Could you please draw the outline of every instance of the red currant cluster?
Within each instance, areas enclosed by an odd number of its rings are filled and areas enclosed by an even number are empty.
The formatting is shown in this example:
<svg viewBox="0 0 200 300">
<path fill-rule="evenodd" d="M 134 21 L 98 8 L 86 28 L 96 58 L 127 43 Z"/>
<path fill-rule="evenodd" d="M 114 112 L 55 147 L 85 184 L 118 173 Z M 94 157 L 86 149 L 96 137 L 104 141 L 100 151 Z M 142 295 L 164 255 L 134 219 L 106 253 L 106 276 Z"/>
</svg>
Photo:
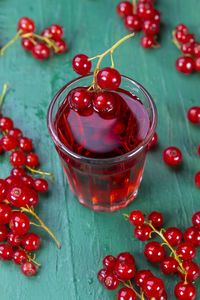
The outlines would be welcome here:
<svg viewBox="0 0 200 300">
<path fill-rule="evenodd" d="M 61 54 L 67 51 L 67 46 L 66 42 L 62 39 L 63 35 L 63 30 L 61 26 L 57 24 L 54 24 L 47 28 L 42 31 L 41 35 L 35 34 L 35 25 L 34 21 L 26 17 L 22 17 L 18 23 L 18 31 L 16 36 L 1 49 L 1 55 L 3 56 L 6 49 L 17 40 L 21 38 L 21 44 L 25 51 L 30 51 L 35 59 L 39 60 L 43 60 L 47 59 L 50 55 L 50 53 Z"/>
<path fill-rule="evenodd" d="M 179 57 L 176 62 L 176 69 L 180 72 L 185 74 L 189 74 L 195 70 L 200 73 L 200 43 L 195 40 L 195 38 L 194 34 L 189 33 L 188 30 L 187 26 L 183 24 L 179 24 L 178 26 L 177 24 L 175 31 L 173 31 L 173 41 L 174 43 L 177 47 L 184 55 L 184 56 Z"/>
<path fill-rule="evenodd" d="M 167 296 L 164 285 L 163 281 L 159 278 L 154 276 L 149 270 L 141 270 L 136 273 L 135 263 L 135 259 L 129 252 L 124 252 L 115 257 L 111 255 L 106 256 L 103 260 L 103 266 L 104 268 L 99 271 L 97 277 L 100 283 L 101 283 L 109 290 L 114 290 L 119 286 L 120 282 L 124 287 L 120 288 L 116 296 L 116 300 L 136 300 L 137 297 L 144 300 L 144 295 L 149 299 L 167 300 Z M 131 280 L 134 278 L 135 285 L 140 289 L 140 293 L 136 291 Z"/>
<path fill-rule="evenodd" d="M 141 46 L 146 49 L 154 47 L 154 48 L 159 46 L 157 42 L 157 35 L 160 29 L 161 13 L 154 8 L 153 4 L 154 0 L 138 0 L 138 5 L 136 0 L 132 3 L 128 1 L 123 1 L 118 4 L 117 9 L 117 14 L 122 18 L 124 18 L 124 24 L 127 29 L 135 32 L 142 30 L 145 35 L 141 39 Z"/>
<path fill-rule="evenodd" d="M 193 226 L 186 229 L 183 235 L 180 229 L 175 227 L 171 227 L 166 229 L 163 228 L 159 230 L 163 223 L 163 217 L 161 213 L 155 211 L 150 213 L 145 222 L 145 215 L 140 211 L 136 210 L 129 213 L 131 214 L 124 217 L 128 217 L 131 224 L 135 227 L 134 234 L 137 239 L 141 241 L 146 241 L 151 238 L 154 233 L 162 239 L 162 244 L 156 241 L 152 241 L 147 243 L 144 249 L 144 254 L 148 261 L 160 264 L 161 271 L 165 274 L 178 274 L 182 281 L 177 284 L 174 291 L 175 297 L 180 300 L 192 300 L 196 298 L 196 290 L 192 282 L 196 281 L 200 274 L 200 270 L 198 265 L 192 261 L 196 254 L 196 247 L 200 247 L 200 211 L 194 214 L 192 218 Z M 165 245 L 171 255 L 166 255 Z M 182 242 L 183 236 L 184 238 L 184 242 Z M 174 247 L 178 247 L 175 250 Z"/>
<path fill-rule="evenodd" d="M 33 148 L 31 139 L 23 136 L 21 129 L 15 128 L 14 127 L 13 121 L 9 118 L 1 115 L 0 120 L 0 132 L 4 135 L 0 140 L 0 153 L 11 151 L 10 162 L 13 168 L 9 177 L 0 180 L 0 259 L 4 261 L 12 260 L 15 264 L 20 265 L 22 273 L 27 276 L 34 276 L 39 265 L 35 260 L 35 256 L 32 257 L 29 252 L 33 253 L 35 251 L 40 247 L 41 241 L 40 237 L 36 233 L 28 232 L 31 224 L 32 225 L 43 228 L 54 238 L 60 249 L 60 245 L 53 234 L 40 219 L 35 212 L 34 208 L 37 204 L 39 200 L 38 192 L 42 193 L 48 191 L 48 182 L 43 178 L 34 178 L 26 173 L 26 169 L 32 172 L 32 174 L 36 173 L 44 175 L 49 175 L 53 176 L 53 174 L 43 172 L 34 168 L 38 165 L 39 160 L 37 155 L 31 152 Z M 29 214 L 36 219 L 38 223 L 31 222 L 25 212 Z M 5 95 L 6 85 L 5 85 L 1 101 Z"/>
</svg>

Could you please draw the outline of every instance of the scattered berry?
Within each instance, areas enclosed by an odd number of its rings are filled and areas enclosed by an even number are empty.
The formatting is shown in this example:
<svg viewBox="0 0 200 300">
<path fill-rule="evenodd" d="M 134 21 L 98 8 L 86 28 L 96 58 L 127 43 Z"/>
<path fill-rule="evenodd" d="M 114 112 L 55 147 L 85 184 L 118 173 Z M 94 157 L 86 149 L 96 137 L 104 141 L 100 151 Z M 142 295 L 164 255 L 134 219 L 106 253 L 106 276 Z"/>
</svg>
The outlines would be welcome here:
<svg viewBox="0 0 200 300">
<path fill-rule="evenodd" d="M 115 273 L 118 279 L 125 281 L 130 280 L 134 277 L 136 270 L 134 264 L 123 262 L 125 261 L 117 261 L 115 265 Z"/>
<path fill-rule="evenodd" d="M 200 230 L 194 227 L 190 227 L 186 229 L 184 233 L 184 240 L 185 242 L 189 242 L 193 244 L 196 247 L 200 247 Z"/>
<path fill-rule="evenodd" d="M 200 107 L 192 107 L 188 110 L 187 115 L 188 119 L 191 123 L 196 124 L 200 124 Z"/>
<path fill-rule="evenodd" d="M 8 224 L 12 215 L 12 210 L 10 206 L 8 204 L 0 203 L 0 224 Z"/>
<path fill-rule="evenodd" d="M 143 291 L 146 296 L 150 298 L 156 298 L 161 296 L 164 291 L 164 284 L 162 280 L 160 278 L 156 277 L 148 277 L 144 282 L 142 288 L 143 286 Z"/>
<path fill-rule="evenodd" d="M 132 14 L 133 10 L 133 6 L 131 2 L 127 1 L 123 1 L 119 3 L 116 10 L 117 10 L 117 14 L 121 17 L 123 18 L 124 17 L 127 15 Z"/>
<path fill-rule="evenodd" d="M 182 154 L 180 150 L 178 148 L 174 147 L 169 147 L 165 149 L 163 153 L 163 159 L 166 164 L 170 166 L 177 166 L 181 163 L 182 159 Z"/>
</svg>

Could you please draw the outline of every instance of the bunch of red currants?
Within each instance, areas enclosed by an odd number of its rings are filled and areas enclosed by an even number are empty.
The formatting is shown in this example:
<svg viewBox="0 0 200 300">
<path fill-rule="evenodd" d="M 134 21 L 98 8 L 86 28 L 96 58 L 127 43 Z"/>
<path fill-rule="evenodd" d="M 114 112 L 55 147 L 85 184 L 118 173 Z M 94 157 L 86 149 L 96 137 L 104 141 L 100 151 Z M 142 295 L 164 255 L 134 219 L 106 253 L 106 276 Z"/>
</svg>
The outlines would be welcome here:
<svg viewBox="0 0 200 300">
<path fill-rule="evenodd" d="M 154 0 L 139 0 L 137 5 L 137 1 L 133 1 L 133 5 L 130 1 L 123 1 L 118 4 L 117 9 L 117 14 L 122 18 L 124 18 L 124 25 L 128 30 L 136 32 L 141 30 L 144 32 L 144 36 L 141 39 L 141 46 L 146 49 L 159 46 L 157 42 L 157 35 L 160 29 L 161 13 L 154 8 L 153 4 Z"/>
</svg>

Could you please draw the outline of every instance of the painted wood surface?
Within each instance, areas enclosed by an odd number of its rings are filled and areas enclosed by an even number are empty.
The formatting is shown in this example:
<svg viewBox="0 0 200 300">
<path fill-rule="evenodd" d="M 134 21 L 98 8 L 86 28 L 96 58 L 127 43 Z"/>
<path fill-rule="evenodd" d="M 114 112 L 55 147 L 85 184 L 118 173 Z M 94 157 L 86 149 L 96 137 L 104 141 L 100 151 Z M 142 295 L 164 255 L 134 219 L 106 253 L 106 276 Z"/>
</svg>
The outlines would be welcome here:
<svg viewBox="0 0 200 300">
<path fill-rule="evenodd" d="M 0 40 L 2 45 L 15 35 L 17 22 L 20 17 L 27 16 L 34 19 L 39 31 L 53 23 L 60 23 L 64 28 L 69 50 L 65 55 L 55 57 L 45 62 L 36 61 L 21 49 L 20 43 L 17 43 L 6 51 L 5 57 L 0 59 L 0 76 L 1 88 L 6 80 L 10 84 L 4 107 L 4 113 L 14 118 L 16 126 L 24 130 L 24 134 L 32 138 L 42 162 L 42 168 L 55 173 L 56 183 L 50 186 L 50 193 L 46 196 L 41 196 L 38 210 L 41 217 L 58 237 L 62 245 L 62 249 L 58 250 L 55 244 L 45 232 L 40 232 L 43 239 L 43 244 L 36 257 L 42 266 L 37 276 L 29 279 L 24 277 L 13 263 L 0 263 L 0 300 L 55 300 L 115 300 L 115 293 L 107 291 L 97 282 L 96 275 L 101 266 L 101 259 L 108 253 L 115 255 L 122 251 L 129 251 L 135 254 L 137 268 L 150 268 L 157 275 L 161 274 L 157 266 L 148 264 L 142 254 L 144 244 L 133 237 L 133 229 L 123 218 L 122 214 L 137 208 L 147 213 L 154 209 L 164 213 L 166 226 L 178 226 L 183 230 L 191 224 L 191 215 L 200 208 L 200 192 L 193 184 L 194 175 L 200 168 L 200 159 L 197 155 L 196 149 L 199 142 L 200 128 L 188 123 L 185 116 L 189 107 L 200 104 L 200 74 L 182 75 L 175 70 L 174 63 L 180 53 L 171 42 L 171 32 L 177 23 L 185 22 L 195 34 L 200 35 L 200 21 L 199 17 L 200 5 L 199 0 L 157 0 L 157 6 L 163 15 L 163 26 L 161 32 L 161 49 L 147 51 L 140 47 L 138 36 L 122 45 L 114 54 L 116 68 L 123 74 L 131 77 L 143 84 L 153 97 L 157 106 L 159 119 L 158 125 L 159 147 L 149 153 L 143 180 L 138 196 L 133 203 L 126 208 L 112 214 L 92 212 L 79 204 L 70 191 L 57 155 L 47 130 L 46 121 L 47 108 L 54 94 L 67 82 L 76 77 L 71 68 L 71 60 L 76 53 L 84 53 L 91 57 L 102 52 L 127 33 L 121 20 L 116 16 L 115 9 L 118 0 L 36 0 L 32 1 L 22 0 L 1 0 L 0 5 Z M 183 152 L 183 164 L 178 170 L 170 169 L 162 162 L 162 150 L 169 145 L 179 146 Z M 160 275 L 164 280 L 170 300 L 174 300 L 173 287 L 178 278 Z M 10 167 L 3 155 L 0 159 L 1 166 L 0 177 L 8 176 Z M 198 251 L 197 262 L 200 257 Z"/>
</svg>

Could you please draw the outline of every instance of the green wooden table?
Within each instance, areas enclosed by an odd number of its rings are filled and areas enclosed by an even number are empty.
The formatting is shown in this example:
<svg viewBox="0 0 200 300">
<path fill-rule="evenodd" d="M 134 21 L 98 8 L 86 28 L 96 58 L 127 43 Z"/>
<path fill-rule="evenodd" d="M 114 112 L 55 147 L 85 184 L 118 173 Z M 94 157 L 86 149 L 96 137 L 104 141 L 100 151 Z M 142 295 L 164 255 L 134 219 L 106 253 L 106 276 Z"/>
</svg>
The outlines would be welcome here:
<svg viewBox="0 0 200 300">
<path fill-rule="evenodd" d="M 147 51 L 139 47 L 139 37 L 129 40 L 116 51 L 114 56 L 116 67 L 121 73 L 133 78 L 144 85 L 153 97 L 157 106 L 159 119 L 158 123 L 159 147 L 149 153 L 143 180 L 138 196 L 130 206 L 113 214 L 93 212 L 80 205 L 69 189 L 60 162 L 48 133 L 46 123 L 47 108 L 54 94 L 66 83 L 76 76 L 71 67 L 71 60 L 76 53 L 84 53 L 91 57 L 104 51 L 127 33 L 122 22 L 114 12 L 118 0 L 37 0 L 33 1 L 21 0 L 9 0 L 0 2 L 0 39 L 2 45 L 14 36 L 18 19 L 24 15 L 34 19 L 39 32 L 54 22 L 63 25 L 69 48 L 68 53 L 43 62 L 36 61 L 22 50 L 19 43 L 9 48 L 4 57 L 0 59 L 0 76 L 1 88 L 6 80 L 10 84 L 4 107 L 4 113 L 14 118 L 16 126 L 22 128 L 25 135 L 32 137 L 42 163 L 42 168 L 55 174 L 56 182 L 50 186 L 50 193 L 46 196 L 41 196 L 38 210 L 41 217 L 61 241 L 62 249 L 58 250 L 56 245 L 46 233 L 39 231 L 43 239 L 43 245 L 36 255 L 42 266 L 37 276 L 32 278 L 25 278 L 14 264 L 0 262 L 0 300 L 56 300 L 108 300 L 115 299 L 115 292 L 106 291 L 97 281 L 96 275 L 101 266 L 101 259 L 107 254 L 117 255 L 121 251 L 129 251 L 135 254 L 137 268 L 149 268 L 164 279 L 170 300 L 174 299 L 173 290 L 177 277 L 162 276 L 157 265 L 150 265 L 144 258 L 142 253 L 144 245 L 133 237 L 133 229 L 124 219 L 122 214 L 137 208 L 148 213 L 153 209 L 163 212 L 167 226 L 178 226 L 183 230 L 191 224 L 191 215 L 200 208 L 200 192 L 193 184 L 194 175 L 200 168 L 200 160 L 196 153 L 200 130 L 199 126 L 192 126 L 185 118 L 188 107 L 199 105 L 200 83 L 200 74 L 185 76 L 178 73 L 173 64 L 180 53 L 171 42 L 171 32 L 177 23 L 185 22 L 196 35 L 200 34 L 200 21 L 199 17 L 200 5 L 199 0 L 157 0 L 157 6 L 163 15 L 163 26 L 161 32 L 161 49 Z M 162 162 L 162 150 L 169 145 L 179 146 L 183 152 L 183 164 L 178 170 L 170 169 Z M 2 178 L 8 176 L 10 167 L 3 155 L 0 159 L 1 167 L 0 174 Z M 197 262 L 200 257 L 198 250 Z"/>
</svg>

